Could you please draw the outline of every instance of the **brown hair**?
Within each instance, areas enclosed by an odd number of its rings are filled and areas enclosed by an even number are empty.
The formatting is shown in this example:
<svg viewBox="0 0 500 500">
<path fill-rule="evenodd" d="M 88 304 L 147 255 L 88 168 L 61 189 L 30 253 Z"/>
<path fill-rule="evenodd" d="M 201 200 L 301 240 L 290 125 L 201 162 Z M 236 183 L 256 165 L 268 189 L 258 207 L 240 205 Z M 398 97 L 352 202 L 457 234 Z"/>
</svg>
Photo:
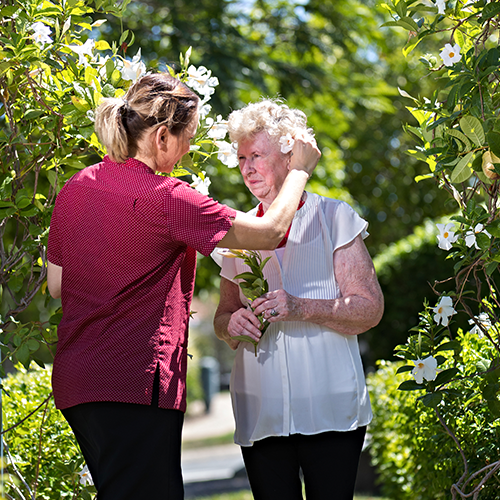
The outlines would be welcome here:
<svg viewBox="0 0 500 500">
<path fill-rule="evenodd" d="M 147 130 L 165 125 L 171 134 L 176 135 L 183 133 L 194 117 L 198 109 L 199 98 L 194 92 L 181 82 L 167 73 L 147 74 L 131 86 L 123 98 L 105 98 L 96 111 L 95 130 L 112 160 L 118 162 L 125 162 L 128 157 L 134 157 L 137 153 L 138 143 Z"/>
</svg>

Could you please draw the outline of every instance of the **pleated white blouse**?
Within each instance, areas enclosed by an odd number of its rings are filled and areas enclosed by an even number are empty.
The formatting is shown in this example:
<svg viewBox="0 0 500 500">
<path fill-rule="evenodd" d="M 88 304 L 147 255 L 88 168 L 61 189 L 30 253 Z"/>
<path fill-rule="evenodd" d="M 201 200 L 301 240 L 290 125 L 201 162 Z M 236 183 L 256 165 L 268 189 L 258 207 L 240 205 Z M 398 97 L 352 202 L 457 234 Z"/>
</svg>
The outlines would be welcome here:
<svg viewBox="0 0 500 500">
<path fill-rule="evenodd" d="M 232 370 L 230 388 L 236 425 L 235 442 L 242 446 L 250 446 L 256 441 L 271 436 L 285 436 L 297 433 L 309 435 L 329 431 L 350 431 L 371 422 L 372 413 L 356 336 L 340 334 L 326 327 L 307 322 L 283 322 L 272 323 L 259 342 L 257 358 L 252 344 L 245 342 L 239 343 Z M 349 243 L 359 234 L 366 238 L 367 223 L 346 203 L 307 193 L 306 203 L 296 213 L 285 249 L 280 260 L 275 251 L 261 251 L 263 257 L 272 256 L 264 269 L 270 291 L 282 288 L 292 295 L 314 299 L 334 299 L 341 295 L 334 275 L 333 256 L 335 250 Z M 249 269 L 241 259 L 223 258 L 221 274 L 224 278 L 234 281 L 234 276 Z M 247 300 L 240 291 L 241 302 L 246 305 Z"/>
</svg>

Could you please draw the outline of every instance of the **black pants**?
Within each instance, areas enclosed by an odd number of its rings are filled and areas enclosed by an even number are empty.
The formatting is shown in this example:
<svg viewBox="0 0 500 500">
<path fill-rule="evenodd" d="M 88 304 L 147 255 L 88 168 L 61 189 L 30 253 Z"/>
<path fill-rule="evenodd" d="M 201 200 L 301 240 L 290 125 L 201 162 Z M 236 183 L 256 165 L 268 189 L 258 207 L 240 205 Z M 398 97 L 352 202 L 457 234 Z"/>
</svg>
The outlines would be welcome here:
<svg viewBox="0 0 500 500">
<path fill-rule="evenodd" d="M 329 432 L 312 435 L 295 434 L 283 437 L 270 437 L 256 442 L 250 447 L 242 447 L 242 452 L 253 495 L 255 500 L 302 500 L 302 486 L 299 474 L 301 468 L 303 473 L 307 500 L 352 500 L 360 455 L 367 427 L 363 427 L 351 432 Z"/>
<path fill-rule="evenodd" d="M 82 404 L 61 411 L 73 430 L 98 491 L 98 500 L 182 500 L 184 496 L 180 456 L 181 450 L 181 436 L 184 417 L 183 411 L 157 408 L 157 396 L 154 390 L 152 406 L 109 402 L 99 402 Z"/>
</svg>

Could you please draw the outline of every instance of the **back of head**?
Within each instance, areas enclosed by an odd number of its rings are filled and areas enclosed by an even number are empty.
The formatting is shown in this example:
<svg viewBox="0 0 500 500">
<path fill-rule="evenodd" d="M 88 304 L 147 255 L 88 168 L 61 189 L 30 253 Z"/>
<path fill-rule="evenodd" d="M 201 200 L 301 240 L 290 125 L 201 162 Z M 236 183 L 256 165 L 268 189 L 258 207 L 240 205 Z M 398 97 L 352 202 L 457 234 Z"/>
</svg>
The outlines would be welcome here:
<svg viewBox="0 0 500 500">
<path fill-rule="evenodd" d="M 191 89 L 167 73 L 145 75 L 132 85 L 123 98 L 105 98 L 96 111 L 95 130 L 112 160 L 118 162 L 125 162 L 128 157 L 134 157 L 137 153 L 138 143 L 147 131 L 151 131 L 164 124 L 172 135 L 179 135 L 183 133 L 194 117 L 198 109 L 199 98 Z"/>
<path fill-rule="evenodd" d="M 279 138 L 289 133 L 294 137 L 298 131 L 302 131 L 311 136 L 314 136 L 313 130 L 307 127 L 307 117 L 303 112 L 297 109 L 292 109 L 282 103 L 277 99 L 265 99 L 255 103 L 251 103 L 239 110 L 233 111 L 228 118 L 228 125 L 230 140 L 238 143 L 243 140 L 252 138 L 257 134 L 263 131 L 267 133 L 272 143 L 279 143 Z"/>
</svg>

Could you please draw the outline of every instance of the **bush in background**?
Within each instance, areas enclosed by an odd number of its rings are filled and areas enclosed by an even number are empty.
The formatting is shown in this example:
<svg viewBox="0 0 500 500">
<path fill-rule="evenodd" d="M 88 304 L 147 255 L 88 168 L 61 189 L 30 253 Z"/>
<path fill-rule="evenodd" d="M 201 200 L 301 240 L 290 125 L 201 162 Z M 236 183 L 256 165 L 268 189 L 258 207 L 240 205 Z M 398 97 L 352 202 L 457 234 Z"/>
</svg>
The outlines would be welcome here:
<svg viewBox="0 0 500 500">
<path fill-rule="evenodd" d="M 95 487 L 81 485 L 79 473 L 84 467 L 84 461 L 70 428 L 60 411 L 55 408 L 51 390 L 51 367 L 44 369 L 37 367 L 28 371 L 19 364 L 17 372 L 7 376 L 3 381 L 3 389 L 2 402 L 5 451 L 9 456 L 5 486 L 6 493 L 13 498 L 36 498 L 42 500 L 68 498 L 90 499 Z"/>
<path fill-rule="evenodd" d="M 436 417 L 434 409 L 424 405 L 421 400 L 425 391 L 406 392 L 397 389 L 407 378 L 404 373 L 396 373 L 405 363 L 381 360 L 378 365 L 378 370 L 367 377 L 375 419 L 370 425 L 370 451 L 372 461 L 378 472 L 383 496 L 400 500 L 436 500 L 450 498 L 450 490 L 457 478 L 463 474 L 464 464 L 459 448 Z M 468 460 L 468 470 L 473 471 L 481 469 L 483 465 L 496 461 L 500 455 L 500 419 L 494 417 L 494 403 L 487 399 L 489 388 L 482 377 L 474 376 L 474 370 L 480 370 L 484 363 L 491 355 L 492 343 L 474 333 L 459 331 L 458 336 L 462 349 L 458 355 L 453 351 L 443 351 L 444 367 L 454 365 L 463 375 L 462 379 L 451 382 L 448 388 L 449 398 L 466 393 L 466 401 L 464 405 L 441 404 L 437 406 L 443 420 L 458 438 L 463 451 Z M 495 500 L 499 499 L 500 485 L 497 481 L 486 482 L 480 492 L 480 500 Z"/>
</svg>

